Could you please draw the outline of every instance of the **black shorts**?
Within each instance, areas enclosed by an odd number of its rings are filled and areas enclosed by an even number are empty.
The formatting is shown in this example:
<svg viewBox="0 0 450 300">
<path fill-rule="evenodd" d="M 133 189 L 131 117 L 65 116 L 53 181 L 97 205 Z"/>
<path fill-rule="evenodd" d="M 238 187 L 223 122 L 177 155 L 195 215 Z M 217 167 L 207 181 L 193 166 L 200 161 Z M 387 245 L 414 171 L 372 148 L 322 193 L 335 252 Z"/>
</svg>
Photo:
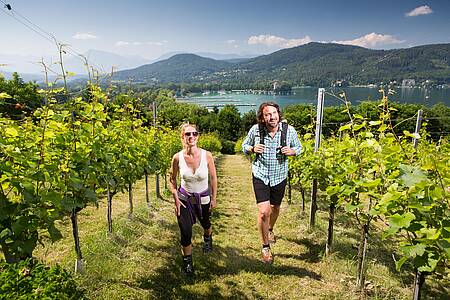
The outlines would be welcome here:
<svg viewBox="0 0 450 300">
<path fill-rule="evenodd" d="M 257 203 L 261 203 L 266 201 L 270 201 L 270 204 L 278 206 L 281 205 L 282 200 L 284 196 L 287 179 L 283 180 L 282 182 L 277 185 L 272 187 L 266 184 L 261 180 L 253 176 L 253 186 Z"/>
</svg>

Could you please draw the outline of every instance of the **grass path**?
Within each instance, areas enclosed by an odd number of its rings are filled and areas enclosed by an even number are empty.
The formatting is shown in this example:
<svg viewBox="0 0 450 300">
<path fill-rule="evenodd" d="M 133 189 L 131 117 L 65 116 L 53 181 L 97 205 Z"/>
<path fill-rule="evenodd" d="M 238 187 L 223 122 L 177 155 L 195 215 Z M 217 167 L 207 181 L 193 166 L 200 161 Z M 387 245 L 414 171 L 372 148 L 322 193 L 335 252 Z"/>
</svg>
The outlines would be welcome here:
<svg viewBox="0 0 450 300">
<path fill-rule="evenodd" d="M 360 295 L 353 290 L 355 269 L 353 258 L 357 251 L 352 247 L 356 242 L 357 235 L 345 219 L 336 221 L 336 236 L 335 253 L 329 257 L 322 257 L 326 235 L 326 213 L 318 213 L 317 228 L 312 234 L 307 232 L 307 215 L 300 212 L 299 202 L 289 205 L 285 198 L 276 228 L 277 242 L 273 247 L 275 262 L 271 267 L 260 262 L 260 245 L 256 223 L 256 206 L 251 183 L 251 167 L 249 162 L 239 155 L 222 155 L 217 160 L 219 184 L 217 209 L 213 212 L 214 252 L 205 256 L 201 251 L 202 230 L 199 224 L 194 225 L 193 242 L 193 255 L 196 279 L 186 279 L 181 271 L 181 257 L 178 227 L 174 214 L 171 197 L 166 194 L 166 201 L 152 199 L 152 210 L 147 209 L 144 199 L 144 184 L 142 180 L 135 186 L 135 216 L 128 219 L 128 200 L 126 195 L 118 195 L 114 201 L 114 234 L 111 238 L 106 236 L 106 206 L 101 202 L 99 209 L 91 208 L 84 209 L 80 217 L 81 244 L 86 264 L 86 274 L 77 276 L 78 284 L 85 289 L 88 297 L 92 299 L 361 299 Z M 412 293 L 410 289 L 411 277 L 396 275 L 392 265 L 384 262 L 387 255 L 382 248 L 376 249 L 370 255 L 368 274 L 370 299 L 410 299 Z M 69 221 L 61 224 L 65 239 L 37 251 L 37 256 L 51 263 L 57 262 L 72 270 L 75 259 Z M 380 247 L 384 242 L 374 241 Z M 437 295 L 441 295 L 437 286 Z"/>
</svg>

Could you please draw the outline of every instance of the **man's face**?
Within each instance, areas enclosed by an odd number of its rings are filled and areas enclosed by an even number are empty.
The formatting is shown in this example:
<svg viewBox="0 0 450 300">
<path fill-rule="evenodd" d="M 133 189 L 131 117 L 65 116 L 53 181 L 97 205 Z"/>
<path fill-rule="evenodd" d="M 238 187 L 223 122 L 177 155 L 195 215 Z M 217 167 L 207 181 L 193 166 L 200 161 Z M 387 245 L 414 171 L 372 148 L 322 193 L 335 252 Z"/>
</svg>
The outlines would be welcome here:
<svg viewBox="0 0 450 300">
<path fill-rule="evenodd" d="M 270 128 L 274 128 L 278 125 L 279 121 L 279 116 L 278 112 L 276 108 L 272 106 L 265 106 L 263 110 L 263 115 L 264 121 L 266 125 L 270 130 Z"/>
</svg>

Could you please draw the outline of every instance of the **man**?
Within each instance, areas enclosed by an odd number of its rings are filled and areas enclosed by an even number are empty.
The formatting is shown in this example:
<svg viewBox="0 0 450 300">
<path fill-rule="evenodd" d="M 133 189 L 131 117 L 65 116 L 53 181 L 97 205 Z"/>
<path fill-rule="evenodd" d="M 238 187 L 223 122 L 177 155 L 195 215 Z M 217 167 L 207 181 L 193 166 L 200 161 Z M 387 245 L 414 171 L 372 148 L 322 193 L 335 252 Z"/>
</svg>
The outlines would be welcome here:
<svg viewBox="0 0 450 300">
<path fill-rule="evenodd" d="M 295 130 L 293 127 L 281 122 L 282 115 L 278 104 L 271 102 L 265 102 L 260 105 L 257 114 L 257 124 L 252 127 L 244 141 L 242 146 L 245 154 L 256 153 L 256 157 L 252 164 L 253 184 L 258 210 L 258 227 L 262 243 L 262 259 L 264 263 L 273 263 L 273 256 L 269 245 L 276 242 L 275 236 L 273 230 L 279 214 L 281 202 L 284 194 L 287 181 L 288 165 L 288 161 L 287 156 L 299 155 L 301 151 L 302 147 Z"/>
</svg>

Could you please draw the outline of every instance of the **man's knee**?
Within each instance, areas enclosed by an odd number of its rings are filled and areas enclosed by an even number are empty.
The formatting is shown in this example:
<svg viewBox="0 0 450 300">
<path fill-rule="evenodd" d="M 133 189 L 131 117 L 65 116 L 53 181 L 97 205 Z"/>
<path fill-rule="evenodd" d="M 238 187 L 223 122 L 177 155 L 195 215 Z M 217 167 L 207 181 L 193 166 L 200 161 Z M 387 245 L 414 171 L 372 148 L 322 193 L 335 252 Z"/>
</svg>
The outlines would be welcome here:
<svg viewBox="0 0 450 300">
<path fill-rule="evenodd" d="M 266 205 L 260 204 L 260 206 L 258 208 L 258 214 L 259 218 L 264 219 L 269 218 L 271 213 L 271 209 L 270 205 Z"/>
</svg>

